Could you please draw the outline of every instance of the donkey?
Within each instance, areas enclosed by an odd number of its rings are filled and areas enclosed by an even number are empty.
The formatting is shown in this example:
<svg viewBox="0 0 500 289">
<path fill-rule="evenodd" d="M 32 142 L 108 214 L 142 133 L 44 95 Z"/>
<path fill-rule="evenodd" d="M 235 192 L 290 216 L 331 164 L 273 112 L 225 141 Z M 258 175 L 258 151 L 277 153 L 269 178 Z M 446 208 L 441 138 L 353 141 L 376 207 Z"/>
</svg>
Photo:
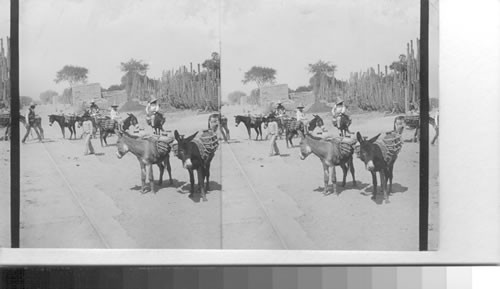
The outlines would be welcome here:
<svg viewBox="0 0 500 289">
<path fill-rule="evenodd" d="M 366 169 L 371 172 L 373 185 L 373 192 L 372 199 L 375 200 L 377 195 L 377 181 L 376 172 L 379 172 L 380 178 L 380 186 L 384 196 L 385 203 L 389 203 L 388 195 L 392 193 L 393 169 L 397 156 L 394 156 L 388 163 L 384 158 L 381 148 L 376 142 L 380 135 L 379 134 L 366 141 L 358 131 L 356 135 L 360 144 L 359 157 L 365 164 Z M 389 180 L 389 188 L 387 191 L 387 183 Z"/>
<path fill-rule="evenodd" d="M 163 126 L 166 120 L 164 116 L 160 112 L 156 112 L 154 115 L 153 121 L 151 122 L 150 123 L 150 124 L 154 131 L 154 134 L 159 135 L 160 135 L 163 130 L 164 132 Z"/>
<path fill-rule="evenodd" d="M 283 125 L 285 129 L 285 139 L 287 147 L 287 148 L 292 147 L 294 147 L 292 140 L 294 136 L 299 135 L 299 133 L 304 133 L 305 131 L 305 127 L 303 122 L 299 121 L 294 118 L 289 118 L 291 119 L 284 119 Z"/>
<path fill-rule="evenodd" d="M 118 139 L 117 144 L 117 149 L 116 156 L 120 159 L 128 152 L 130 152 L 136 156 L 139 162 L 141 169 L 141 193 L 146 193 L 146 179 L 147 169 L 149 169 L 148 179 L 149 178 L 151 192 L 156 193 L 154 187 L 153 164 L 156 164 L 159 168 L 160 172 L 159 185 L 161 186 L 163 181 L 163 177 L 165 166 L 169 175 L 170 185 L 174 184 L 172 178 L 169 154 L 171 149 L 169 143 L 164 150 L 160 151 L 155 140 L 145 139 L 130 135 L 126 132 L 117 130 Z"/>
<path fill-rule="evenodd" d="M 323 120 L 319 115 L 313 114 L 313 119 L 309 122 L 307 126 L 307 130 L 310 132 L 315 130 L 316 127 L 318 127 L 322 129 L 323 132 L 325 129 Z"/>
<path fill-rule="evenodd" d="M 53 123 L 56 122 L 59 124 L 64 139 L 65 137 L 65 128 L 68 128 L 70 132 L 70 141 L 73 135 L 76 140 L 76 126 L 75 128 L 76 121 L 76 117 L 72 116 L 68 116 L 58 115 L 51 114 L 50 116 L 49 114 L 49 126 L 52 126 Z"/>
<path fill-rule="evenodd" d="M 228 122 L 227 117 L 223 116 L 219 113 L 214 113 L 209 116 L 208 123 L 208 129 L 209 129 L 215 132 L 216 132 L 219 128 L 225 142 L 227 142 L 230 138 L 230 132 L 228 128 Z"/>
<path fill-rule="evenodd" d="M 260 117 L 255 117 L 255 121 L 252 121 L 252 117 L 248 116 L 237 115 L 236 117 L 235 115 L 236 128 L 242 122 L 244 123 L 248 133 L 249 140 L 251 140 L 251 128 L 254 128 L 257 134 L 256 139 L 254 140 L 258 140 L 259 134 L 262 141 L 262 125 L 263 119 Z"/>
<path fill-rule="evenodd" d="M 0 117 L 0 128 L 6 128 L 4 135 L 4 140 L 8 140 L 10 138 L 11 134 L 11 118 L 10 114 L 1 114 Z"/>
<path fill-rule="evenodd" d="M 119 123 L 115 120 L 105 118 L 97 119 L 96 121 L 96 125 L 99 129 L 100 139 L 101 146 L 104 146 L 103 143 L 108 146 L 106 138 L 111 134 L 115 133 L 119 130 L 124 130 L 124 131 L 128 130 L 130 126 L 135 126 L 139 123 L 137 119 L 132 113 L 128 113 L 128 117 L 124 120 L 121 129 Z"/>
<path fill-rule="evenodd" d="M 210 165 L 215 153 L 211 153 L 204 156 L 198 145 L 194 139 L 198 133 L 197 132 L 186 138 L 180 135 L 176 129 L 174 135 L 178 145 L 178 149 L 177 156 L 182 162 L 184 168 L 188 170 L 189 174 L 191 187 L 189 196 L 192 197 L 194 193 L 194 176 L 193 171 L 196 170 L 198 177 L 198 185 L 203 201 L 207 201 L 206 196 L 206 192 L 209 190 Z"/>
<path fill-rule="evenodd" d="M 337 127 L 339 131 L 339 135 L 343 137 L 346 137 L 353 133 L 349 131 L 349 126 L 351 125 L 352 121 L 347 115 L 343 114 L 340 117 L 340 127 L 339 125 L 336 118 L 333 119 L 333 123 L 334 127 Z"/>
<path fill-rule="evenodd" d="M 343 171 L 343 176 L 342 187 L 345 187 L 348 169 L 351 173 L 354 187 L 356 187 L 355 172 L 353 164 L 353 158 L 354 148 L 350 148 L 348 153 L 342 151 L 340 142 L 336 140 L 327 140 L 313 136 L 309 134 L 304 135 L 301 131 L 299 133 L 301 137 L 300 148 L 300 159 L 304 160 L 309 155 L 313 153 L 320 159 L 323 166 L 324 174 L 324 189 L 323 194 L 328 195 L 328 189 L 329 179 L 332 183 L 332 193 L 336 193 L 336 176 L 335 167 L 340 166 Z"/>
</svg>

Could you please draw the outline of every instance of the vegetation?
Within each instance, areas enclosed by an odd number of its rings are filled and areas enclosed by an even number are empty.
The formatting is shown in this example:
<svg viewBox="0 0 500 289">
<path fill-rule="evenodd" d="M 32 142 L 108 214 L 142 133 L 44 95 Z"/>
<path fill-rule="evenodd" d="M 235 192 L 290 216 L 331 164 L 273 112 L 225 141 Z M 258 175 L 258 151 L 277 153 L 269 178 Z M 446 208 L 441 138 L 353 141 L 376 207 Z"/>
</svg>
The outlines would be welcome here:
<svg viewBox="0 0 500 289">
<path fill-rule="evenodd" d="M 275 83 L 276 79 L 276 70 L 272 68 L 254 66 L 244 74 L 244 79 L 241 81 L 245 84 L 249 83 L 250 82 L 254 82 L 257 84 L 258 88 L 260 88 L 265 85 L 270 85 Z"/>
<path fill-rule="evenodd" d="M 84 84 L 88 81 L 87 80 L 88 69 L 83 67 L 69 65 L 65 65 L 61 70 L 56 73 L 56 78 L 54 81 L 57 83 L 64 81 L 68 82 L 71 87 L 78 84 Z"/>
</svg>

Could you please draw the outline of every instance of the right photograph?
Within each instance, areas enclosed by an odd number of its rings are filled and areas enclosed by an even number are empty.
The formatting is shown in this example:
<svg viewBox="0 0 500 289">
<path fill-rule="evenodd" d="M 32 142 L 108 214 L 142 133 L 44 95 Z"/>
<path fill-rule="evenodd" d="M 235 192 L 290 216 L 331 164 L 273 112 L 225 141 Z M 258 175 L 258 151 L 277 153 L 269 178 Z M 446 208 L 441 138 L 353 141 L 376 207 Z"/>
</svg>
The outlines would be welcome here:
<svg viewBox="0 0 500 289">
<path fill-rule="evenodd" d="M 423 170 L 429 170 L 428 250 L 438 249 L 439 217 L 438 123 L 439 118 L 438 85 L 438 0 L 429 1 L 429 47 L 423 47 L 421 39 L 421 0 L 346 1 L 342 0 L 288 1 L 255 1 L 225 0 L 222 9 L 221 117 L 226 141 L 222 144 L 222 249 L 324 250 L 374 250 L 406 251 L 419 250 L 420 210 L 420 175 Z M 427 65 L 428 69 L 429 113 L 429 137 L 421 137 L 422 91 L 421 70 Z M 420 144 L 429 141 L 429 163 L 420 163 Z M 423 63 L 422 50 L 429 54 L 429 63 Z"/>
</svg>

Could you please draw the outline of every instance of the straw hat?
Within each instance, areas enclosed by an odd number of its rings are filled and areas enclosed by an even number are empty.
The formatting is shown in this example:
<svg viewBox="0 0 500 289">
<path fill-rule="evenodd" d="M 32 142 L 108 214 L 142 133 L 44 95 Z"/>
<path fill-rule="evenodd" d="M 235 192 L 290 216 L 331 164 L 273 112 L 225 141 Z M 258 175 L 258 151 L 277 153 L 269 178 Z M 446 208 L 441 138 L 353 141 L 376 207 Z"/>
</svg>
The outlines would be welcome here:
<svg viewBox="0 0 500 289">
<path fill-rule="evenodd" d="M 149 104 L 151 104 L 156 102 L 159 100 L 157 98 L 153 98 L 150 102 L 149 100 Z"/>
<path fill-rule="evenodd" d="M 304 104 L 299 104 L 301 105 L 297 106 L 297 109 L 301 109 L 305 108 Z"/>
<path fill-rule="evenodd" d="M 36 105 L 36 103 L 32 102 L 30 103 L 30 107 L 35 107 Z"/>
<path fill-rule="evenodd" d="M 118 107 L 118 105 L 117 104 L 113 104 L 113 105 L 110 106 L 112 107 Z"/>
<path fill-rule="evenodd" d="M 342 104 L 344 101 L 340 98 L 339 97 L 336 103 L 336 105 Z"/>
</svg>

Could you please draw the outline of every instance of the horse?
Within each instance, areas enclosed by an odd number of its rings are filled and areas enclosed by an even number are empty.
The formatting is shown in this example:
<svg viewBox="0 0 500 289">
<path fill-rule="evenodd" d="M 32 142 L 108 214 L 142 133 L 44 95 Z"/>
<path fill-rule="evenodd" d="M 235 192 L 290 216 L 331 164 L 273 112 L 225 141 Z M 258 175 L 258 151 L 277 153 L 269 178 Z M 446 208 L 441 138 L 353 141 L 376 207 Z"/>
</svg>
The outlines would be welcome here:
<svg viewBox="0 0 500 289">
<path fill-rule="evenodd" d="M 99 130 L 101 146 L 104 146 L 103 143 L 108 145 L 106 139 L 108 135 L 115 133 L 119 130 L 128 130 L 129 126 L 134 126 L 138 124 L 137 118 L 132 114 L 128 112 L 128 117 L 124 120 L 121 129 L 119 123 L 115 120 L 108 118 L 101 118 L 96 120 L 96 125 Z"/>
<path fill-rule="evenodd" d="M 11 134 L 11 118 L 10 114 L 6 113 L 7 114 L 1 114 L 0 117 L 0 127 L 4 128 L 6 129 L 4 135 L 4 140 L 8 140 L 10 138 Z"/>
<path fill-rule="evenodd" d="M 251 140 L 251 128 L 255 128 L 253 129 L 255 130 L 257 135 L 255 140 L 258 140 L 259 134 L 262 141 L 262 124 L 263 120 L 262 117 L 253 117 L 240 115 L 236 115 L 238 116 L 235 116 L 236 128 L 242 122 L 244 123 L 248 134 L 249 140 Z"/>
<path fill-rule="evenodd" d="M 53 123 L 56 122 L 59 124 L 64 139 L 65 137 L 65 130 L 66 126 L 69 129 L 70 133 L 70 138 L 69 138 L 71 141 L 73 134 L 76 140 L 76 129 L 75 125 L 76 121 L 76 117 L 74 116 L 70 116 L 56 115 L 52 114 L 50 115 L 49 116 L 49 126 L 52 126 Z"/>
<path fill-rule="evenodd" d="M 154 131 L 154 134 L 159 135 L 160 135 L 163 130 L 164 132 L 163 126 L 166 120 L 164 116 L 160 112 L 156 112 L 154 115 L 153 120 L 155 121 L 151 122 L 150 120 L 150 124 Z"/>
<path fill-rule="evenodd" d="M 161 187 L 163 180 L 163 173 L 166 166 L 169 177 L 170 185 L 174 184 L 172 178 L 169 154 L 171 149 L 170 144 L 163 146 L 164 149 L 161 152 L 158 148 L 157 143 L 159 140 L 154 141 L 154 140 L 145 139 L 130 135 L 126 131 L 117 130 L 118 139 L 117 142 L 117 149 L 116 156 L 120 159 L 128 152 L 130 152 L 136 156 L 139 162 L 141 169 L 141 193 L 146 193 L 146 179 L 147 169 L 149 169 L 148 179 L 149 178 L 151 192 L 156 193 L 154 187 L 153 164 L 155 164 L 159 167 L 160 173 L 159 184 Z"/>
<path fill-rule="evenodd" d="M 339 135 L 342 137 L 346 137 L 353 133 L 349 131 L 349 126 L 351 125 L 352 121 L 347 115 L 343 114 L 341 114 L 340 117 L 340 127 L 336 118 L 334 118 L 332 122 L 333 122 L 334 127 L 337 127 L 339 131 Z"/>
<path fill-rule="evenodd" d="M 176 129 L 174 135 L 178 145 L 177 157 L 181 160 L 184 168 L 188 170 L 190 179 L 190 197 L 192 197 L 194 193 L 194 176 L 193 171 L 196 170 L 198 177 L 198 185 L 203 201 L 207 201 L 206 196 L 206 192 L 209 190 L 210 165 L 214 156 L 214 152 L 208 154 L 204 157 L 202 152 L 198 144 L 194 140 L 198 132 L 186 138 L 180 135 Z"/>
<path fill-rule="evenodd" d="M 356 135 L 360 144 L 359 151 L 359 158 L 364 162 L 366 169 L 372 174 L 373 192 L 372 199 L 375 200 L 377 195 L 377 179 L 376 172 L 379 172 L 380 178 L 380 185 L 385 203 L 389 203 L 388 195 L 392 193 L 393 171 L 394 164 L 397 158 L 397 155 L 391 158 L 390 162 L 386 162 L 383 155 L 382 150 L 379 145 L 375 143 L 381 134 L 379 134 L 366 141 L 358 131 Z M 389 188 L 387 191 L 387 183 L 389 180 Z"/>
<path fill-rule="evenodd" d="M 332 183 L 332 193 L 336 193 L 336 176 L 335 167 L 340 166 L 343 171 L 343 176 L 342 187 L 345 187 L 348 169 L 351 173 L 354 187 L 356 186 L 355 171 L 353 164 L 353 158 L 354 148 L 350 144 L 347 152 L 342 150 L 340 141 L 334 140 L 328 140 L 317 137 L 299 132 L 301 138 L 300 147 L 300 159 L 303 160 L 312 153 L 316 155 L 320 160 L 323 166 L 324 176 L 324 189 L 323 194 L 328 195 L 328 189 L 329 179 Z"/>
<path fill-rule="evenodd" d="M 208 121 L 208 129 L 209 129 L 215 132 L 216 132 L 219 128 L 225 142 L 227 142 L 230 138 L 230 133 L 228 127 L 228 122 L 227 117 L 223 116 L 219 113 L 214 113 L 209 116 Z"/>
</svg>

